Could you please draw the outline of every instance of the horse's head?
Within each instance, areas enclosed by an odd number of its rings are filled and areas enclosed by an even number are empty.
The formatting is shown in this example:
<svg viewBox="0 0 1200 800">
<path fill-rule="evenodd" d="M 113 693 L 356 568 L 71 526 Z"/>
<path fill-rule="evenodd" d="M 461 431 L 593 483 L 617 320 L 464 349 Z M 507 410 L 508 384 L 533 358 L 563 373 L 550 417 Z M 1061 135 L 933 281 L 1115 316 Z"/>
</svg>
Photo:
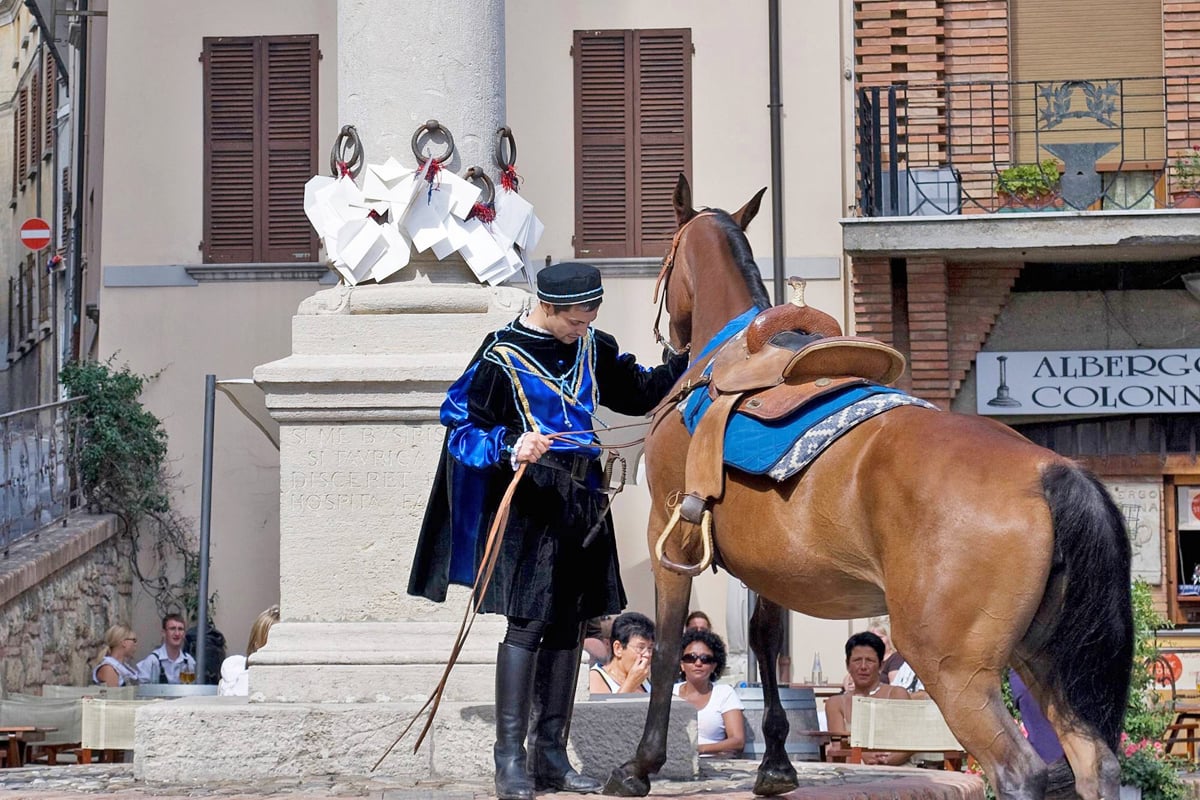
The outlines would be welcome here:
<svg viewBox="0 0 1200 800">
<path fill-rule="evenodd" d="M 696 210 L 693 206 L 690 186 L 685 176 L 680 174 L 673 196 L 673 205 L 679 227 L 663 269 L 665 305 L 670 317 L 670 339 L 676 348 L 682 349 L 695 342 L 702 344 L 729 320 L 753 306 L 769 307 L 770 302 L 744 231 L 758 212 L 765 187 L 759 191 L 741 208 L 732 213 L 717 209 Z"/>
</svg>

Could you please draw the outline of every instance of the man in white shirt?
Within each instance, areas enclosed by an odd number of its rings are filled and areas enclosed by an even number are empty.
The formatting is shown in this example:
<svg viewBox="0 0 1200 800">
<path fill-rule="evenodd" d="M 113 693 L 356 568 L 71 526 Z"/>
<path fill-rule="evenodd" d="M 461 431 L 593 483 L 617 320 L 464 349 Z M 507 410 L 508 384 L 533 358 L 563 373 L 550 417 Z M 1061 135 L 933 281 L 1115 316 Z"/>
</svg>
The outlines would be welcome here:
<svg viewBox="0 0 1200 800">
<path fill-rule="evenodd" d="M 195 675 L 195 661 L 193 657 L 182 650 L 186 629 L 184 619 L 178 614 L 169 614 L 163 618 L 162 631 L 162 644 L 137 664 L 141 683 L 158 683 L 181 684 L 180 674 L 185 670 Z"/>
</svg>

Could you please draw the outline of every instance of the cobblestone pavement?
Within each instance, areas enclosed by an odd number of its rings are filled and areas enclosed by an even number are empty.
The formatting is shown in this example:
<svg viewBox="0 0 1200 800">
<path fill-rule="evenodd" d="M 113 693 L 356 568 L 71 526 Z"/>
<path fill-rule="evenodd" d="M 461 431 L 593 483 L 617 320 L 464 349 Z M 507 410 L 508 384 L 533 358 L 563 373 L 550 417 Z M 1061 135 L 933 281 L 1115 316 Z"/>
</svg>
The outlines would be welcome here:
<svg viewBox="0 0 1200 800">
<path fill-rule="evenodd" d="M 323 777 L 270 780 L 247 786 L 240 782 L 208 784 L 202 786 L 150 785 L 134 779 L 133 764 L 104 764 L 7 769 L 0 771 L 0 797 L 36 800 L 179 800 L 186 798 L 217 798 L 221 800 L 311 800 L 334 797 L 362 797 L 383 800 L 485 800 L 492 797 L 490 781 L 431 783 L 416 786 L 391 784 L 385 779 Z M 983 800 L 982 783 L 972 776 L 926 770 L 823 764 L 796 764 L 802 787 L 785 797 L 797 800 L 832 800 L 851 797 L 862 800 L 881 796 L 893 800 Z M 655 781 L 650 797 L 674 798 L 728 798 L 732 800 L 751 800 L 755 764 L 745 761 L 704 761 L 700 780 L 687 782 Z M 538 795 L 545 800 L 579 799 L 579 794 L 549 793 Z"/>
</svg>

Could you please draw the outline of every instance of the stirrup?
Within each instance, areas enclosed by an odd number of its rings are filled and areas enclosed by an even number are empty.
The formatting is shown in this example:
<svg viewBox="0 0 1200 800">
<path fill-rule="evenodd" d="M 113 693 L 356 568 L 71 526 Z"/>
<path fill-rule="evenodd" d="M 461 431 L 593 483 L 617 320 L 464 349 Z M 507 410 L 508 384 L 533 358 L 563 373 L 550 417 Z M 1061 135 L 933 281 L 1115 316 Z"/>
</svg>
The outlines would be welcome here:
<svg viewBox="0 0 1200 800">
<path fill-rule="evenodd" d="M 663 567 L 675 573 L 690 577 L 698 575 L 705 571 L 712 563 L 713 550 L 712 541 L 712 511 L 708 507 L 704 508 L 700 516 L 700 527 L 703 550 L 701 560 L 695 565 L 685 565 L 674 562 L 667 557 L 664 552 L 666 540 L 678 524 L 682 516 L 683 503 L 675 507 L 673 514 L 666 527 L 656 542 L 655 547 L 655 556 Z"/>
</svg>

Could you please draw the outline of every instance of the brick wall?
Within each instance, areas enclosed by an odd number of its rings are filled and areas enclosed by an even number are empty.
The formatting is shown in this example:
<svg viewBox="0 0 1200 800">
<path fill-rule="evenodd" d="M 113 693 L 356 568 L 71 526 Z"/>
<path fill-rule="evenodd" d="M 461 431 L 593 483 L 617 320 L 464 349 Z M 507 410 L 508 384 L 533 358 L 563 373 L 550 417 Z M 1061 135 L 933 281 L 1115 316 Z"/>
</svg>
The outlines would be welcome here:
<svg viewBox="0 0 1200 800">
<path fill-rule="evenodd" d="M 83 685 L 90 681 L 90 662 L 97 654 L 107 627 L 119 621 L 128 625 L 133 585 L 129 565 L 118 551 L 117 520 L 109 515 L 72 518 L 67 527 L 48 527 L 35 538 L 27 538 L 11 546 L 9 557 L 0 563 L 0 686 L 10 692 L 39 693 L 43 684 Z"/>
<path fill-rule="evenodd" d="M 1022 266 L 1019 262 L 947 264 L 938 256 L 909 257 L 905 261 L 906 284 L 901 293 L 894 292 L 889 258 L 876 256 L 853 258 L 852 268 L 856 334 L 877 339 L 898 348 L 908 359 L 907 371 L 897 385 L 947 409 L 957 394 L 974 359 L 1007 302 Z M 902 308 L 895 308 L 897 293 L 906 298 Z"/>
<path fill-rule="evenodd" d="M 934 256 L 907 258 L 908 297 L 908 311 L 911 387 L 913 393 L 947 409 L 952 398 L 949 376 L 949 352 L 948 277 L 946 264 L 942 258 Z"/>
<path fill-rule="evenodd" d="M 978 351 L 983 344 L 1007 302 L 1013 285 L 1020 273 L 1023 264 L 1015 262 L 984 264 L 950 264 L 948 274 L 949 301 L 948 306 L 950 336 L 949 347 L 949 388 L 951 397 L 957 395 Z"/>
<path fill-rule="evenodd" d="M 889 259 L 885 257 L 855 257 L 852 262 L 851 274 L 853 287 L 854 307 L 853 334 L 869 337 L 894 346 L 893 329 L 892 291 Z"/>
<path fill-rule="evenodd" d="M 1167 0 L 1163 5 L 1163 37 L 1167 100 L 1167 150 L 1169 158 L 1190 147 L 1193 142 L 1200 141 L 1200 128 L 1190 121 L 1200 119 L 1200 83 L 1193 77 L 1190 84 L 1185 76 L 1200 74 L 1200 0 L 1187 0 L 1183 2 L 1171 2 Z"/>
</svg>

